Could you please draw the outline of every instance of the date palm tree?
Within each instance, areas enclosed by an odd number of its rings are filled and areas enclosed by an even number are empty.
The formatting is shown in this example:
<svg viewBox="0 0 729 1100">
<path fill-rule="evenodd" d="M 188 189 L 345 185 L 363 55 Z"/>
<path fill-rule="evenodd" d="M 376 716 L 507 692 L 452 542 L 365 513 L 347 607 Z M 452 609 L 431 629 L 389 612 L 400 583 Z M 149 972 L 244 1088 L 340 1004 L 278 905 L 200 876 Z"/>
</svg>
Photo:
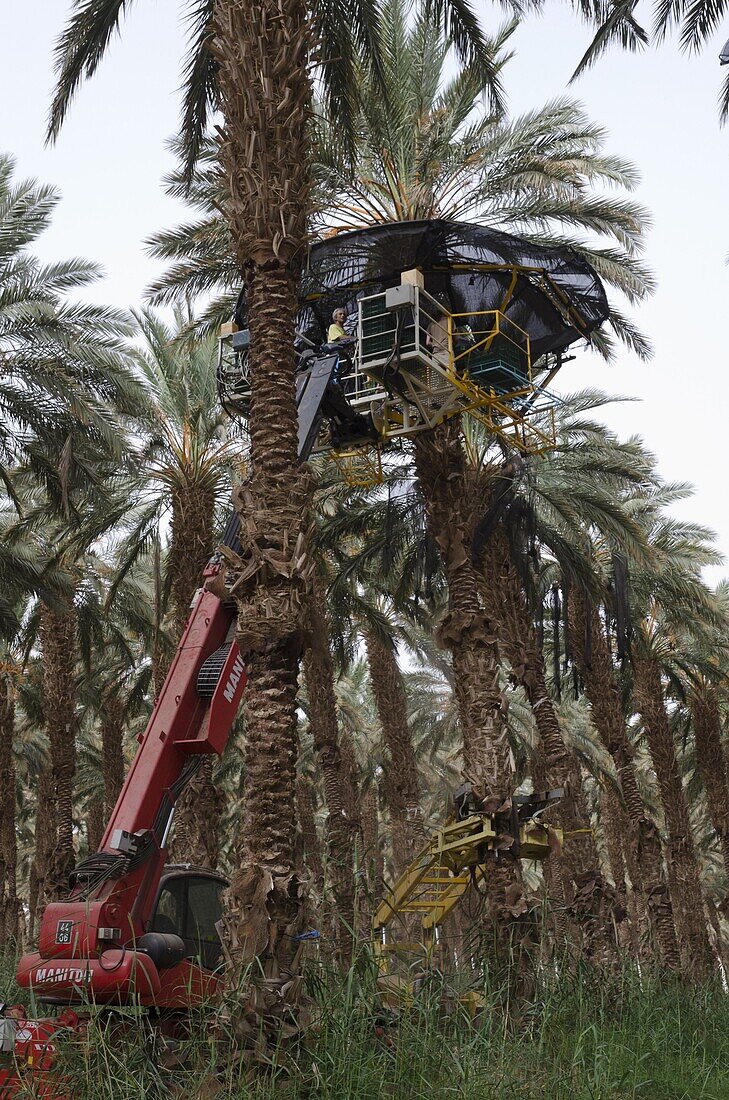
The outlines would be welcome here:
<svg viewBox="0 0 729 1100">
<path fill-rule="evenodd" d="M 31 181 L 13 182 L 14 164 L 10 157 L 0 154 L 0 444 L 0 477 L 12 500 L 13 490 L 9 471 L 21 461 L 31 465 L 38 478 L 68 507 L 68 484 L 82 473 L 94 448 L 121 459 L 120 432 L 112 410 L 131 411 L 140 393 L 124 352 L 123 339 L 131 330 L 130 320 L 119 311 L 69 300 L 68 294 L 88 286 L 100 276 L 97 265 L 78 259 L 43 265 L 32 253 L 33 244 L 48 226 L 60 196 L 53 188 Z M 77 431 L 83 425 L 83 438 Z"/>
<path fill-rule="evenodd" d="M 724 609 L 700 578 L 701 567 L 722 560 L 711 543 L 712 533 L 697 524 L 683 523 L 665 514 L 664 507 L 687 493 L 684 486 L 660 486 L 654 494 L 637 502 L 637 513 L 651 547 L 651 561 L 648 569 L 640 563 L 631 571 L 630 584 L 632 624 L 631 660 L 635 706 L 640 716 L 656 774 L 664 823 L 664 845 L 677 929 L 680 935 L 686 971 L 702 977 L 715 967 L 709 945 L 696 848 L 691 830 L 689 809 L 671 725 L 667 696 L 668 677 L 677 652 L 676 636 L 678 631 L 688 634 L 714 629 L 717 633 L 717 654 L 721 646 L 721 633 L 725 628 Z"/>
<path fill-rule="evenodd" d="M 238 585 L 239 645 L 248 665 L 246 798 L 241 867 L 229 899 L 239 925 L 233 953 L 239 960 L 262 954 L 264 971 L 277 974 L 294 966 L 300 905 L 295 870 L 295 828 L 296 692 L 311 564 L 307 549 L 309 485 L 298 466 L 293 348 L 298 276 L 306 242 L 311 186 L 309 123 L 311 118 L 315 47 L 319 45 L 320 74 L 331 100 L 347 110 L 355 94 L 351 42 L 374 51 L 377 5 L 353 0 L 336 5 L 302 0 L 205 0 L 181 5 L 192 18 L 192 47 L 186 74 L 183 123 L 191 166 L 211 106 L 221 112 L 219 156 L 228 187 L 227 214 L 236 261 L 243 277 L 249 317 L 252 374 L 250 478 L 235 500 L 241 516 L 241 571 L 255 563 Z M 128 4 L 125 0 L 78 0 L 58 45 L 58 85 L 51 115 L 51 132 L 57 133 L 73 95 L 84 78 L 94 73 Z M 470 3 L 445 0 L 436 6 L 448 21 L 458 47 L 484 56 L 483 39 Z M 243 920 L 252 903 L 261 919 Z M 270 923 L 264 936 L 252 934 Z"/>
<path fill-rule="evenodd" d="M 228 429 L 229 423 L 219 404 L 215 381 L 216 340 L 180 340 L 189 323 L 190 315 L 178 302 L 170 324 L 147 308 L 135 315 L 143 341 L 130 349 L 145 394 L 142 406 L 129 425 L 136 442 L 134 466 L 119 480 L 111 508 L 107 510 L 105 522 L 115 529 L 115 574 L 107 599 L 114 606 L 120 586 L 138 563 L 152 564 L 169 527 L 166 552 L 159 553 L 161 614 L 153 660 L 154 688 L 159 691 L 189 615 L 191 600 L 201 581 L 203 569 L 214 549 L 222 514 L 230 496 L 231 474 L 241 448 Z M 182 797 L 175 816 L 174 857 L 197 863 L 215 864 L 217 858 L 210 825 L 219 817 L 218 800 L 211 781 L 212 761 L 207 758 L 190 788 Z"/>
</svg>

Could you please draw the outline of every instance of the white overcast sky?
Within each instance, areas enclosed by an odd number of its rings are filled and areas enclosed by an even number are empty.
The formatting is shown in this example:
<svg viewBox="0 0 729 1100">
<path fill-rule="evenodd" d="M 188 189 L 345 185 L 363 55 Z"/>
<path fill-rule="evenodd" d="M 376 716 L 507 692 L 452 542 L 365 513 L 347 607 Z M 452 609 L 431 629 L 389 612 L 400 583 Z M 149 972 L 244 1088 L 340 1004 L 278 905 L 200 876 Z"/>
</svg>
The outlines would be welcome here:
<svg viewBox="0 0 729 1100">
<path fill-rule="evenodd" d="M 729 23 L 701 55 L 686 57 L 672 43 L 636 56 L 613 51 L 571 89 L 566 89 L 570 74 L 590 38 L 568 6 L 549 1 L 542 16 L 530 18 L 513 39 L 516 55 L 504 74 L 511 112 L 520 113 L 568 91 L 609 131 L 609 149 L 636 162 L 643 178 L 637 195 L 654 217 L 646 255 L 659 280 L 658 293 L 635 317 L 656 346 L 654 359 L 646 366 L 623 354 L 610 368 L 586 354 L 563 370 L 561 386 L 568 391 L 590 384 L 640 401 L 605 410 L 605 419 L 622 434 L 640 433 L 658 457 L 665 478 L 693 482 L 697 493 L 676 511 L 717 531 L 722 552 L 729 558 L 729 496 L 727 492 L 729 389 L 726 311 L 729 289 L 729 130 L 719 127 L 716 100 L 722 74 L 716 55 L 729 33 Z M 181 0 L 136 0 L 119 39 L 93 81 L 82 88 L 57 145 L 44 147 L 44 129 L 52 84 L 52 46 L 71 5 L 65 0 L 4 0 L 0 41 L 0 149 L 16 157 L 19 176 L 35 176 L 60 188 L 63 200 L 37 249 L 45 260 L 78 256 L 99 261 L 106 275 L 87 297 L 122 307 L 136 306 L 159 267 L 144 254 L 144 238 L 185 215 L 182 206 L 164 195 L 160 181 L 173 165 L 164 143 L 176 128 L 180 61 L 184 47 Z M 495 29 L 501 18 L 499 8 L 478 4 L 484 27 Z M 726 568 L 710 573 L 715 580 Z"/>
</svg>

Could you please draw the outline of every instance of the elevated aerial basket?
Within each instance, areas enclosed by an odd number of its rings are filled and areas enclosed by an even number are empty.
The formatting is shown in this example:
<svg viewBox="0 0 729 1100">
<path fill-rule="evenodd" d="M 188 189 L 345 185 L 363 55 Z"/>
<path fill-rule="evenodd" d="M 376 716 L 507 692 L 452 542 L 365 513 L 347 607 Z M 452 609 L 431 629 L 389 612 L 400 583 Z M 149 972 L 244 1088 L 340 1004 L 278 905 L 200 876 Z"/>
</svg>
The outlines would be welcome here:
<svg viewBox="0 0 729 1100">
<path fill-rule="evenodd" d="M 361 299 L 358 304 L 357 344 L 352 371 L 342 381 L 352 406 L 372 413 L 385 439 L 412 437 L 459 413 L 470 412 L 522 453 L 539 453 L 554 445 L 554 414 L 547 397 L 533 382 L 531 347 L 528 333 L 498 309 L 454 314 L 415 282 L 404 281 L 401 285 Z"/>
<path fill-rule="evenodd" d="M 350 232 L 334 233 L 312 244 L 305 257 L 300 282 L 296 331 L 320 363 L 325 356 L 339 357 L 332 379 L 340 409 L 343 400 L 357 413 L 371 417 L 382 444 L 430 430 L 448 418 L 466 412 L 478 418 L 496 438 L 524 453 L 541 453 L 554 445 L 554 401 L 547 389 L 572 345 L 589 339 L 609 316 L 609 305 L 599 277 L 591 265 L 572 248 L 544 246 L 479 224 L 436 219 L 380 224 Z M 217 373 L 222 400 L 232 415 L 249 416 L 249 372 L 243 336 L 230 337 Z M 334 432 L 320 431 L 313 451 L 329 451 L 347 432 L 322 400 L 324 418 L 334 419 Z M 365 440 L 372 433 L 368 427 L 351 456 L 345 452 L 339 461 L 349 469 L 364 468 Z M 327 340 L 335 310 L 345 311 L 344 338 L 329 345 Z M 235 310 L 235 324 L 240 331 L 248 327 L 248 305 L 242 292 Z M 363 427 L 356 415 L 348 422 Z"/>
</svg>

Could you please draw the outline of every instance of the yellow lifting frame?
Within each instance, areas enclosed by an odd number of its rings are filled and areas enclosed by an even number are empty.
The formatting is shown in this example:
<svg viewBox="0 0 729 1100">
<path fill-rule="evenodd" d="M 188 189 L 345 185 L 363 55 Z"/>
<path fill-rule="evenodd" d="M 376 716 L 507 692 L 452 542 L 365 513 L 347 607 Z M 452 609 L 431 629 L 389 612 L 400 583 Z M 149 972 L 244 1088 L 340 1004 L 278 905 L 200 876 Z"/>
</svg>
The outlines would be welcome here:
<svg viewBox="0 0 729 1100">
<path fill-rule="evenodd" d="M 430 840 L 399 878 L 378 906 L 373 919 L 373 950 L 381 969 L 387 970 L 387 956 L 395 952 L 416 950 L 428 956 L 432 948 L 435 930 L 458 903 L 472 883 L 477 884 L 487 876 L 489 867 L 488 853 L 495 853 L 497 834 L 492 816 L 485 813 L 477 813 L 461 820 L 453 819 L 434 831 Z M 559 845 L 563 839 L 562 831 L 535 820 L 529 820 L 519 826 L 519 852 L 522 857 L 543 860 L 550 854 L 553 837 Z M 387 929 L 400 915 L 419 914 L 423 940 L 421 944 L 387 942 Z"/>
</svg>

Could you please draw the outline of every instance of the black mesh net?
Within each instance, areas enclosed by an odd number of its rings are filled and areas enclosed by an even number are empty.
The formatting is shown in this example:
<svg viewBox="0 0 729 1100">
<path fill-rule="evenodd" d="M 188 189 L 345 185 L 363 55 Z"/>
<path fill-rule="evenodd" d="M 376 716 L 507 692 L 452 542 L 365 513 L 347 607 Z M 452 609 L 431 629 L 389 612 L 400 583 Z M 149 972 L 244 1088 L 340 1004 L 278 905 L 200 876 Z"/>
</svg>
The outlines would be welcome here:
<svg viewBox="0 0 729 1100">
<path fill-rule="evenodd" d="M 424 274 L 425 289 L 453 313 L 467 314 L 499 309 L 530 335 L 533 363 L 546 353 L 562 351 L 577 339 L 586 337 L 608 318 L 609 308 L 601 282 L 592 267 L 573 250 L 540 246 L 503 232 L 468 223 L 438 220 L 387 224 L 335 236 L 311 246 L 301 281 L 301 308 L 297 326 L 313 340 L 323 339 L 334 308 L 343 307 L 350 313 L 356 312 L 358 299 L 399 283 L 401 272 L 419 267 Z"/>
</svg>

